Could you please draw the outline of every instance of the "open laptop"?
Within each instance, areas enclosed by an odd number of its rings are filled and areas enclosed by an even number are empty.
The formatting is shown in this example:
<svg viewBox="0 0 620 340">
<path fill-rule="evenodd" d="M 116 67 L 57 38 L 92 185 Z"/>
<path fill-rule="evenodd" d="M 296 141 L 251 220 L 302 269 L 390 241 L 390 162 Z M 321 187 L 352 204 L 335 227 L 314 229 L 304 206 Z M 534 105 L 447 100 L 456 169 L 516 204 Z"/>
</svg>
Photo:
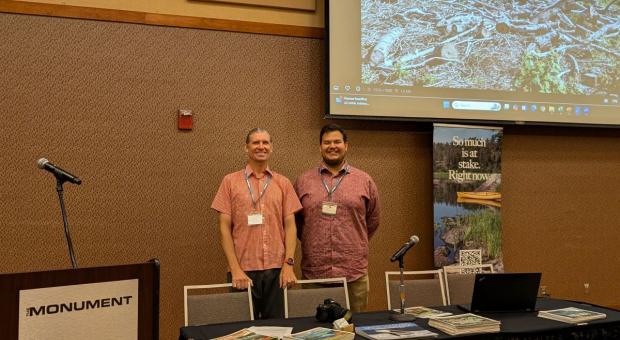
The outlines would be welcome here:
<svg viewBox="0 0 620 340">
<path fill-rule="evenodd" d="M 535 311 L 537 296 L 541 277 L 541 273 L 480 273 L 475 276 L 471 305 L 458 305 L 459 308 L 472 313 L 497 312 L 531 312 Z"/>
</svg>

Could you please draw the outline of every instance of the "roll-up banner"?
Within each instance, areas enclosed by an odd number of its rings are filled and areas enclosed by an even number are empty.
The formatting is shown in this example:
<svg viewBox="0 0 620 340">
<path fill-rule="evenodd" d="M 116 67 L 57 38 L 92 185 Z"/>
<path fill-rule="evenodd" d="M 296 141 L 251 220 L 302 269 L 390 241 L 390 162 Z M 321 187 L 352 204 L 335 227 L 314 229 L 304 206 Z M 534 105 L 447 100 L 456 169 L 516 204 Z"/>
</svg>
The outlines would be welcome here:
<svg viewBox="0 0 620 340">
<path fill-rule="evenodd" d="M 492 264 L 495 271 L 503 271 L 502 253 L 501 194 L 501 151 L 503 132 L 502 128 L 458 125 L 434 124 L 433 151 L 434 266 L 439 267 L 451 265 L 463 265 Z"/>
</svg>

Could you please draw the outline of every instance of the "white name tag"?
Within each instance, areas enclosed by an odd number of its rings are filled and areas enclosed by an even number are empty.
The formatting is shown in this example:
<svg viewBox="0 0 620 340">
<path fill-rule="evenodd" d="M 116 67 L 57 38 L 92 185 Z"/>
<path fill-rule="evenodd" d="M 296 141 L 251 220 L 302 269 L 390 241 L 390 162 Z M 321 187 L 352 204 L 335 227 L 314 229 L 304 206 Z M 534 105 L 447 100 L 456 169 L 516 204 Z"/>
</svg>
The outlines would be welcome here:
<svg viewBox="0 0 620 340">
<path fill-rule="evenodd" d="M 327 202 L 327 201 L 322 203 L 322 214 L 327 215 L 332 215 L 330 216 L 336 215 L 337 211 L 337 204 L 333 202 Z"/>
<path fill-rule="evenodd" d="M 263 217 L 262 213 L 252 213 L 248 215 L 248 225 L 250 226 L 255 225 L 259 225 L 263 224 Z"/>
</svg>

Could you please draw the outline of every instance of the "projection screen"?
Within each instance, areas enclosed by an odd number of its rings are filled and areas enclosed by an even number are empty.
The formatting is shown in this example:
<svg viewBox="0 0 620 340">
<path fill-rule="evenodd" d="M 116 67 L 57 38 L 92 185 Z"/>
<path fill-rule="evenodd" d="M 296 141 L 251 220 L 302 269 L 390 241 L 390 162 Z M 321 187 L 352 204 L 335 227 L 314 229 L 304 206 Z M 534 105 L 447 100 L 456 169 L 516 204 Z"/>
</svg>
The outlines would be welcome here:
<svg viewBox="0 0 620 340">
<path fill-rule="evenodd" d="M 618 127 L 620 123 L 620 1 L 571 1 L 549 0 L 491 1 L 465 0 L 461 1 L 373 0 L 329 0 L 326 7 L 327 69 L 327 117 L 333 117 L 427 120 L 431 121 L 486 122 L 567 125 L 592 125 Z"/>
</svg>

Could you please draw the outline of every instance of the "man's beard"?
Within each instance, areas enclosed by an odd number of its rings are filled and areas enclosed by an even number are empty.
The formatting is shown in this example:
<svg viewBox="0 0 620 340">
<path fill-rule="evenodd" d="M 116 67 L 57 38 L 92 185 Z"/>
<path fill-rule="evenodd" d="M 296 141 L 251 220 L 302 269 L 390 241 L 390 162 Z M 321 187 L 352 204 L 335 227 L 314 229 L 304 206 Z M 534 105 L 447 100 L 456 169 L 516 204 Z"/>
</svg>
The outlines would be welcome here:
<svg viewBox="0 0 620 340">
<path fill-rule="evenodd" d="M 323 162 L 328 165 L 334 167 L 340 165 L 344 162 L 344 158 L 334 159 L 329 159 L 323 158 Z"/>
</svg>

